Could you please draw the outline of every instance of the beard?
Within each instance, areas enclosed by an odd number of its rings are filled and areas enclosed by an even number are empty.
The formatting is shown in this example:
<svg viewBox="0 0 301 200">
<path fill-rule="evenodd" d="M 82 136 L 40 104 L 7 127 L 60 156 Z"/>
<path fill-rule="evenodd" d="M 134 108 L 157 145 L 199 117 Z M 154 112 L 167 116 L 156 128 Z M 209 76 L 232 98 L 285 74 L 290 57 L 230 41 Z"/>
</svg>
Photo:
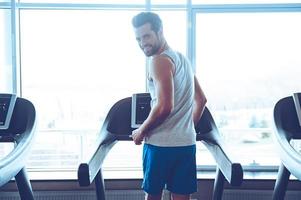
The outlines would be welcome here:
<svg viewBox="0 0 301 200">
<path fill-rule="evenodd" d="M 157 45 L 146 45 L 143 47 L 141 47 L 142 50 L 147 57 L 153 56 L 154 55 L 159 51 L 160 47 L 160 46 L 156 44 Z"/>
</svg>

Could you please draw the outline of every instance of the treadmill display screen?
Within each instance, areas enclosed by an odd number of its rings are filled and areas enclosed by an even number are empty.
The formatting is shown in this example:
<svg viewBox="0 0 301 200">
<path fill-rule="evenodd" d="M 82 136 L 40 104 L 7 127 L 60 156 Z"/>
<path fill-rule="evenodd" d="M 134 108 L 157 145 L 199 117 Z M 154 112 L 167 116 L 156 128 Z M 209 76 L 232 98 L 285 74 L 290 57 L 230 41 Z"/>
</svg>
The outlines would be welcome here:
<svg viewBox="0 0 301 200">
<path fill-rule="evenodd" d="M 301 125 L 301 93 L 294 93 L 293 96 L 294 101 L 296 110 L 299 123 L 300 127 Z"/>
<path fill-rule="evenodd" d="M 16 98 L 16 95 L 10 94 L 0 94 L 0 129 L 6 129 L 10 126 L 9 125 L 13 110 Z"/>
<path fill-rule="evenodd" d="M 132 104 L 131 123 L 131 127 L 134 128 L 138 128 L 144 121 L 148 116 L 151 109 L 150 103 L 151 99 L 150 94 L 148 93 L 139 93 L 137 94 L 133 94 L 132 99 Z"/>
</svg>

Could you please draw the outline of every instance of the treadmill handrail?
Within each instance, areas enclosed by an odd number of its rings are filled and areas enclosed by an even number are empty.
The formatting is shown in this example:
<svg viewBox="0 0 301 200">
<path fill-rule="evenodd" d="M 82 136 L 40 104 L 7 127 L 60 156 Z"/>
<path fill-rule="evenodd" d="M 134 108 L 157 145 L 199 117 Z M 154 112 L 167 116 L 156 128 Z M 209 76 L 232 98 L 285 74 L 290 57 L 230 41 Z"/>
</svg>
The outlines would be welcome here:
<svg viewBox="0 0 301 200">
<path fill-rule="evenodd" d="M 78 168 L 78 179 L 80 186 L 88 186 L 92 183 L 96 176 L 99 170 L 101 170 L 103 162 L 110 150 L 114 145 L 117 141 L 117 140 L 113 139 L 115 140 L 108 140 L 110 141 L 100 143 L 99 145 L 91 156 L 86 161 L 81 163 Z"/>
<path fill-rule="evenodd" d="M 243 178 L 243 170 L 241 164 L 237 162 L 232 162 L 233 158 L 229 155 L 229 150 L 228 152 L 224 146 L 225 145 L 215 144 L 204 140 L 202 141 L 211 154 L 214 158 L 216 162 L 218 167 L 222 172 L 226 179 L 230 185 L 235 186 L 239 186 L 242 184 Z"/>
<path fill-rule="evenodd" d="M 243 180 L 243 170 L 241 164 L 235 161 L 235 157 L 233 156 L 227 148 L 222 137 L 221 136 L 217 128 L 213 118 L 208 108 L 205 107 L 202 117 L 199 121 L 196 127 L 197 132 L 198 132 L 197 136 L 197 140 L 203 142 L 214 158 L 216 162 L 218 167 L 222 172 L 228 182 L 233 186 L 240 186 Z M 205 130 L 201 130 L 202 127 Z"/>
<path fill-rule="evenodd" d="M 101 170 L 103 162 L 105 158 L 110 150 L 118 140 L 130 140 L 132 139 L 128 136 L 132 133 L 127 133 L 128 135 L 124 134 L 125 135 L 120 135 L 120 129 L 114 127 L 111 121 L 117 120 L 114 118 L 119 116 L 114 115 L 116 109 L 119 109 L 119 105 L 122 104 L 131 102 L 131 98 L 129 97 L 120 100 L 113 105 L 109 111 L 103 123 L 100 131 L 97 138 L 96 147 L 92 154 L 87 156 L 87 159 L 80 164 L 78 168 L 78 179 L 80 186 L 88 186 L 92 183 L 96 176 L 99 170 Z M 109 131 L 115 131 L 119 134 L 114 134 Z M 130 113 L 127 114 L 130 116 Z M 131 129 L 127 130 L 130 131 Z"/>
<path fill-rule="evenodd" d="M 27 104 L 27 110 L 28 114 L 27 119 L 25 130 L 24 132 L 16 137 L 16 145 L 14 149 L 6 156 L 2 159 L 0 161 L 0 186 L 4 185 L 6 183 L 14 177 L 25 165 L 26 159 L 25 159 L 28 155 L 33 143 L 33 139 L 35 134 L 36 120 L 35 121 L 36 116 L 36 112 L 34 107 L 32 103 L 26 99 L 20 98 L 18 96 L 15 108 L 21 104 Z M 1 132 L 5 132 L 2 129 Z"/>
</svg>

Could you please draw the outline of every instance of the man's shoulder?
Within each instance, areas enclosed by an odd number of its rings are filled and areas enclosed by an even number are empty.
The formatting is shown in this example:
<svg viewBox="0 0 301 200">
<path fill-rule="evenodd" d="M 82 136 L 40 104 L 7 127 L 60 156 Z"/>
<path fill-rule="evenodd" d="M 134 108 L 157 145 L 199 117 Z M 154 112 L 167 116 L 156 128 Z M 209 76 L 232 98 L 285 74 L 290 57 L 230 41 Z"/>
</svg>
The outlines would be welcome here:
<svg viewBox="0 0 301 200">
<path fill-rule="evenodd" d="M 165 64 L 165 65 L 168 64 L 172 64 L 173 66 L 173 62 L 174 63 L 172 59 L 169 55 L 163 54 L 158 54 L 160 55 L 153 56 L 151 62 L 151 63 L 154 67 L 158 65 Z"/>
</svg>

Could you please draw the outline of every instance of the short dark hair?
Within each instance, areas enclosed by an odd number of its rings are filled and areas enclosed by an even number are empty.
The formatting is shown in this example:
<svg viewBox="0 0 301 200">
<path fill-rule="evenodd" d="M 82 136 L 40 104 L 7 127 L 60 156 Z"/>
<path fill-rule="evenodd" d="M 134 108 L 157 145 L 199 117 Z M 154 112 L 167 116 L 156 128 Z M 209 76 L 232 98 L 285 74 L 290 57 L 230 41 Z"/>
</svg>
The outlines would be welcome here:
<svg viewBox="0 0 301 200">
<path fill-rule="evenodd" d="M 142 12 L 133 17 L 132 22 L 132 23 L 135 29 L 147 23 L 150 23 L 151 25 L 152 30 L 156 32 L 157 33 L 162 27 L 162 22 L 160 18 L 156 13 L 150 12 Z"/>
</svg>

